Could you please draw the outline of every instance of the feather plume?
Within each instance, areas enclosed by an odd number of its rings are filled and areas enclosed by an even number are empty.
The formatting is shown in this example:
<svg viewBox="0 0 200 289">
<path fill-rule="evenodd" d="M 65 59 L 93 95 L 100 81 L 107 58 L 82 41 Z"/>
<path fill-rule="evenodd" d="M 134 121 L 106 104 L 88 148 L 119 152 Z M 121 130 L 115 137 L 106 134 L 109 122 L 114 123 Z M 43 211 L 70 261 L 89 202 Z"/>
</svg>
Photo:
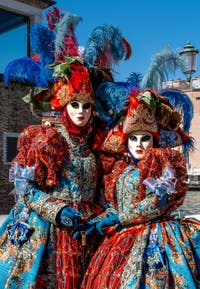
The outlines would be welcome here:
<svg viewBox="0 0 200 289">
<path fill-rule="evenodd" d="M 33 24 L 31 27 L 30 34 L 30 38 L 31 48 L 33 52 L 33 53 L 38 54 L 41 62 L 41 64 L 44 68 L 44 66 L 54 62 L 55 59 L 54 54 L 55 46 L 54 48 L 55 32 L 51 31 L 46 27 L 38 23 L 37 24 Z"/>
<path fill-rule="evenodd" d="M 183 129 L 188 132 L 189 132 L 190 127 L 193 116 L 194 111 L 193 110 L 193 104 L 191 100 L 188 95 L 180 90 L 171 88 L 172 89 L 166 89 L 162 90 L 159 94 L 162 96 L 166 97 L 174 108 L 176 110 L 179 112 L 183 119 Z"/>
<path fill-rule="evenodd" d="M 40 61 L 40 75 L 36 84 L 36 86 L 40 87 L 44 87 L 49 86 L 52 82 L 52 76 L 53 72 L 52 69 L 47 68 L 47 65 L 53 63 L 55 59 L 55 53 L 54 55 L 55 46 L 54 48 L 55 32 L 51 31 L 46 27 L 38 23 L 31 26 L 30 37 L 31 47 L 33 52 L 39 55 Z"/>
<path fill-rule="evenodd" d="M 128 102 L 130 91 L 126 84 L 121 83 L 107 82 L 102 82 L 98 87 L 96 91 L 95 100 L 97 111 L 100 118 L 108 124 L 108 127 L 113 126 L 113 125 L 119 118 L 128 105 Z"/>
<path fill-rule="evenodd" d="M 113 65 L 118 63 L 118 61 L 124 59 L 122 58 L 128 59 L 131 54 L 131 48 L 129 44 L 122 35 L 119 29 L 112 25 L 108 25 L 104 24 L 106 25 L 99 26 L 94 29 L 89 37 L 85 48 L 84 57 L 85 62 L 88 67 L 92 67 L 96 66 L 101 67 L 106 67 L 111 69 Z"/>
<path fill-rule="evenodd" d="M 23 84 L 34 85 L 38 82 L 38 75 L 40 75 L 41 68 L 40 67 L 40 63 L 28 57 L 24 57 L 11 61 L 6 67 L 4 73 L 4 80 L 5 86 L 8 86 L 10 82 L 11 81 L 23 83 Z"/>
<path fill-rule="evenodd" d="M 158 89 L 163 86 L 162 85 L 163 82 L 167 81 L 170 74 L 175 74 L 175 71 L 179 68 L 184 71 L 185 65 L 185 64 L 183 60 L 168 46 L 166 47 L 165 47 L 158 53 L 152 58 L 152 62 L 147 72 L 143 78 L 141 84 L 141 89 L 154 89 L 154 90 Z"/>
<path fill-rule="evenodd" d="M 122 36 L 122 41 L 125 54 L 125 60 L 127 60 L 131 57 L 132 53 L 132 50 L 130 45 L 128 41 L 123 37 Z"/>
<path fill-rule="evenodd" d="M 61 12 L 59 8 L 55 7 L 52 9 L 48 10 L 47 14 L 46 15 L 47 23 L 50 30 L 56 30 L 56 26 L 59 21 L 63 18 L 64 14 L 62 13 Z"/>
<path fill-rule="evenodd" d="M 183 140 L 183 153 L 186 158 L 188 156 L 188 152 L 191 151 L 195 150 L 194 149 L 194 140 L 195 139 L 191 138 L 190 139 L 184 142 Z"/>
<path fill-rule="evenodd" d="M 131 73 L 127 80 L 127 83 L 131 85 L 132 84 L 134 86 L 139 88 L 140 86 L 140 84 L 142 80 L 142 74 L 133 72 L 134 73 Z"/>
<path fill-rule="evenodd" d="M 75 34 L 75 29 L 78 24 L 82 19 L 82 18 L 76 15 L 65 13 L 61 20 L 57 23 L 56 28 L 56 35 L 55 44 L 56 60 L 64 60 L 65 58 L 68 54 L 72 56 L 77 56 L 79 55 L 78 50 L 78 45 L 77 40 Z"/>
</svg>

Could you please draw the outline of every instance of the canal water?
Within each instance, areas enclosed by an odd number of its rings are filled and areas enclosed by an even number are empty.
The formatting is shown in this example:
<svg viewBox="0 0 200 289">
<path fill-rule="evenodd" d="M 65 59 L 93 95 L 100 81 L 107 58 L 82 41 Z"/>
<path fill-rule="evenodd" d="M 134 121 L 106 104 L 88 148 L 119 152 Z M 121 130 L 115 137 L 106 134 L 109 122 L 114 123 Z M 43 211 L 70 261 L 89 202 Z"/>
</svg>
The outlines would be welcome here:
<svg viewBox="0 0 200 289">
<path fill-rule="evenodd" d="M 191 215 L 196 214 L 200 215 L 200 189 L 196 190 L 189 190 L 186 195 L 186 197 L 183 204 L 179 209 L 181 216 Z"/>
</svg>

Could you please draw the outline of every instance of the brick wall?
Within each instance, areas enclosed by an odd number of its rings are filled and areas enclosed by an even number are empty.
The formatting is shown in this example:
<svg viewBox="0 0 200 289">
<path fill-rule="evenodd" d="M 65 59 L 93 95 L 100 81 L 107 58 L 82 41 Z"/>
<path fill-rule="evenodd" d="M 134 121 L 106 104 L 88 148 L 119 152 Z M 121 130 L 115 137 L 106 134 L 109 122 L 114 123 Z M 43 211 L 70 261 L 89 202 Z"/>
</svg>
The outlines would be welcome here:
<svg viewBox="0 0 200 289">
<path fill-rule="evenodd" d="M 20 133 L 27 125 L 39 123 L 39 122 L 31 113 L 28 105 L 23 102 L 22 97 L 26 95 L 29 91 L 30 87 L 12 83 L 9 86 L 9 88 L 5 88 L 3 83 L 1 81 L 0 86 L 0 115 L 1 119 L 0 124 L 0 182 L 0 214 L 7 214 L 14 203 L 14 196 L 10 193 L 13 189 L 13 184 L 9 182 L 9 171 L 10 165 L 4 163 L 3 159 L 4 137 L 3 139 L 4 132 Z"/>
</svg>

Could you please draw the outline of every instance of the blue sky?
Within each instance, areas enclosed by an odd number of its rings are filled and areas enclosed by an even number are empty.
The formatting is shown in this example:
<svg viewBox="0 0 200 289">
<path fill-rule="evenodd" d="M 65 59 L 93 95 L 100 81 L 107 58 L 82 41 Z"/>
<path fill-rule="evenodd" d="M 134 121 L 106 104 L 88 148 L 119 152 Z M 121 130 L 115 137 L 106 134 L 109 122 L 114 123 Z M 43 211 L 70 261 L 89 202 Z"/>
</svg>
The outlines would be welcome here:
<svg viewBox="0 0 200 289">
<path fill-rule="evenodd" d="M 121 61 L 115 69 L 117 73 L 115 76 L 116 80 L 124 81 L 133 72 L 138 72 L 144 75 L 150 65 L 151 61 L 153 55 L 161 50 L 164 46 L 168 45 L 174 50 L 181 49 L 185 46 L 187 41 L 190 41 L 196 48 L 200 50 L 200 0 L 169 0 L 165 1 L 153 0 L 150 1 L 146 0 L 102 0 L 98 1 L 92 0 L 58 0 L 54 6 L 58 7 L 62 10 L 81 16 L 84 20 L 77 25 L 76 33 L 79 44 L 84 46 L 90 34 L 95 27 L 104 24 L 112 24 L 119 27 L 119 28 L 132 47 L 132 57 L 127 61 Z M 197 60 L 197 70 L 194 76 L 200 75 L 200 54 Z M 171 79 L 182 78 L 186 78 L 179 70 Z"/>
</svg>

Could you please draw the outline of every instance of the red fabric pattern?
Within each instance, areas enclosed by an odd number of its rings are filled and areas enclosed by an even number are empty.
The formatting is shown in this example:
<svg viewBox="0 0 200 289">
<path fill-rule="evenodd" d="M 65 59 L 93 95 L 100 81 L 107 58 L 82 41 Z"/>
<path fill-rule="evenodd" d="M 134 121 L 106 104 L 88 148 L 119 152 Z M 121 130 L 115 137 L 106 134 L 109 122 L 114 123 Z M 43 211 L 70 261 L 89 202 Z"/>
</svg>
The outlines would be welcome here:
<svg viewBox="0 0 200 289">
<path fill-rule="evenodd" d="M 42 187 L 54 186 L 58 183 L 57 174 L 58 171 L 61 167 L 62 163 L 67 151 L 65 142 L 61 135 L 57 132 L 55 128 L 49 126 L 43 125 L 32 125 L 24 129 L 19 138 L 17 147 L 19 152 L 12 162 L 12 166 L 14 166 L 14 163 L 17 162 L 23 167 L 28 166 L 35 166 L 35 174 L 34 178 L 38 185 Z"/>
<path fill-rule="evenodd" d="M 147 152 L 144 158 L 138 164 L 139 169 L 140 167 L 141 173 L 140 177 L 141 183 L 139 187 L 139 198 L 142 199 L 145 195 L 146 187 L 142 183 L 147 177 L 158 178 L 160 177 L 164 169 L 168 165 L 173 169 L 174 175 L 177 180 L 176 187 L 176 192 L 170 196 L 171 200 L 170 203 L 172 208 L 168 210 L 168 215 L 182 204 L 184 200 L 186 193 L 188 189 L 188 185 L 184 182 L 187 177 L 187 171 L 185 161 L 181 153 L 174 149 L 168 148 L 164 149 L 158 148 L 150 148 Z"/>
<path fill-rule="evenodd" d="M 81 273 L 84 269 L 79 265 L 82 264 L 82 250 L 81 243 L 77 242 L 77 240 L 73 239 L 70 233 L 66 234 L 66 230 L 58 229 L 57 237 L 56 252 L 56 267 L 58 284 L 58 288 L 60 289 L 64 289 L 79 288 L 81 283 L 81 279 L 82 279 Z M 63 280 L 63 276 L 65 276 L 65 280 Z"/>
<path fill-rule="evenodd" d="M 104 193 L 106 198 L 108 202 L 112 203 L 112 204 L 116 210 L 117 209 L 117 205 L 116 194 L 115 195 L 116 189 L 116 183 L 119 176 L 125 168 L 127 165 L 126 161 L 120 160 L 116 162 L 113 167 L 112 172 L 104 176 L 103 180 L 105 191 Z"/>
<path fill-rule="evenodd" d="M 120 278 L 127 261 L 127 257 L 129 256 L 131 249 L 138 237 L 138 236 L 142 234 L 145 228 L 145 225 L 141 225 L 140 227 L 136 227 L 128 228 L 126 231 L 118 232 L 115 231 L 108 235 L 100 245 L 97 251 L 92 259 L 92 264 L 89 266 L 84 278 L 84 280 L 81 286 L 81 289 L 91 289 L 102 288 L 116 289 L 120 284 Z M 108 255 L 110 258 L 108 259 Z"/>
</svg>

